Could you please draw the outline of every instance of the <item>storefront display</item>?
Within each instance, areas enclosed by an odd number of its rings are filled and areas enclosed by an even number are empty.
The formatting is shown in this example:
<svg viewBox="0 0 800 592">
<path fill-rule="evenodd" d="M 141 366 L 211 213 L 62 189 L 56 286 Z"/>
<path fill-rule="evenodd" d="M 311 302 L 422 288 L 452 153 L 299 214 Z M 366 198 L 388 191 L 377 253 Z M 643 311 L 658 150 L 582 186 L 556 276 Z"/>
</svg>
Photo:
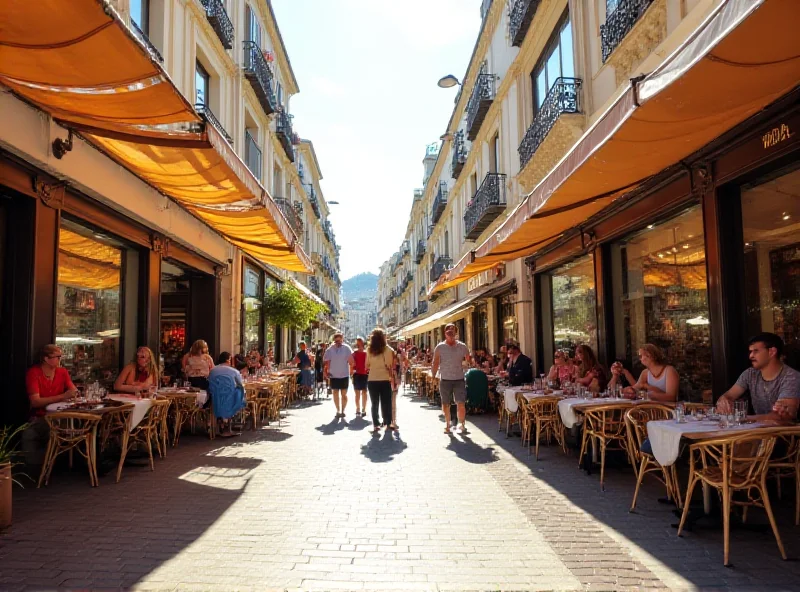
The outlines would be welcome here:
<svg viewBox="0 0 800 592">
<path fill-rule="evenodd" d="M 596 296 L 593 255 L 589 254 L 562 266 L 548 274 L 551 278 L 552 325 L 554 348 L 559 349 L 567 348 L 573 351 L 580 344 L 587 344 L 597 352 Z"/>
<path fill-rule="evenodd" d="M 498 314 L 500 326 L 500 345 L 506 345 L 510 343 L 519 343 L 519 334 L 518 325 L 515 308 L 517 297 L 516 293 L 508 293 L 498 298 Z"/>
<path fill-rule="evenodd" d="M 473 349 L 484 349 L 489 348 L 489 324 L 487 307 L 485 301 L 477 305 L 473 314 Z"/>
<path fill-rule="evenodd" d="M 262 272 L 253 265 L 245 264 L 243 283 L 243 351 L 248 352 L 254 349 L 260 351 L 263 347 L 262 335 L 263 317 L 261 306 L 263 293 Z"/>
</svg>

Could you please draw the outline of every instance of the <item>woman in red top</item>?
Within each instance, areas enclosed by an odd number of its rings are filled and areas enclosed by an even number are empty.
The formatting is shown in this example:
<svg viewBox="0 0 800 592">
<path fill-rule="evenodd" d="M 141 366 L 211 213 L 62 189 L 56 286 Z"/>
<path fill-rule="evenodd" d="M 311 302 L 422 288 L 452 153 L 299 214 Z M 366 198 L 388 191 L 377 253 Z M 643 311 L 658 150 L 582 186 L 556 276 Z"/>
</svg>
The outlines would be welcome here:
<svg viewBox="0 0 800 592">
<path fill-rule="evenodd" d="M 353 383 L 355 394 L 356 408 L 357 406 L 356 416 L 366 417 L 367 387 L 368 371 L 366 367 L 366 361 L 367 355 L 365 349 L 365 343 L 363 338 L 358 337 L 356 341 L 356 350 L 352 354 L 355 366 L 354 368 Z"/>
</svg>

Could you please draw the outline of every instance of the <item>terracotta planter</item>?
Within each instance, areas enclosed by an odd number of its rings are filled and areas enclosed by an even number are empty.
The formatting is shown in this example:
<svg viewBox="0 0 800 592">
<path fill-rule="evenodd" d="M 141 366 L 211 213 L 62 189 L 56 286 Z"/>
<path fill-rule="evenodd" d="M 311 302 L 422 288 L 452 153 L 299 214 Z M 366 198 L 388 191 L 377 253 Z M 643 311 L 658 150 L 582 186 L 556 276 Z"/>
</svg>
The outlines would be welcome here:
<svg viewBox="0 0 800 592">
<path fill-rule="evenodd" d="M 0 529 L 10 526 L 12 521 L 12 490 L 11 467 L 11 463 L 4 463 L 0 465 Z"/>
</svg>

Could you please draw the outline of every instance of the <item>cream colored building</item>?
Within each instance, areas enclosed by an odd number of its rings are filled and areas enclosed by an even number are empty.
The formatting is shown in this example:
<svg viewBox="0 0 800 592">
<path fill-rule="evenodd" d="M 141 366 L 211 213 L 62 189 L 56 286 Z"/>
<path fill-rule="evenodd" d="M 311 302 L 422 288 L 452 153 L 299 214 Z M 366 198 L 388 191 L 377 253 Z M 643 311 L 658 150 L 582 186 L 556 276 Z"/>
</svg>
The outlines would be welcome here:
<svg viewBox="0 0 800 592">
<path fill-rule="evenodd" d="M 456 104 L 431 171 L 426 170 L 425 187 L 415 195 L 403 244 L 414 245 L 411 257 L 398 260 L 397 254 L 382 267 L 379 319 L 386 325 L 395 325 L 396 333 L 433 343 L 442 336 L 438 330 L 448 321 L 458 322 L 467 345 L 496 351 L 506 341 L 519 341 L 524 352 L 533 352 L 535 344 L 533 297 L 530 271 L 523 258 L 513 258 L 448 289 L 427 293 L 457 263 L 466 261 L 480 247 L 630 84 L 630 79 L 653 70 L 684 41 L 721 2 L 717 0 L 475 0 L 483 21 L 468 68 L 457 89 L 442 92 L 458 92 Z M 397 269 L 410 272 L 411 281 L 404 287 Z M 391 292 L 404 289 L 393 299 Z"/>
</svg>

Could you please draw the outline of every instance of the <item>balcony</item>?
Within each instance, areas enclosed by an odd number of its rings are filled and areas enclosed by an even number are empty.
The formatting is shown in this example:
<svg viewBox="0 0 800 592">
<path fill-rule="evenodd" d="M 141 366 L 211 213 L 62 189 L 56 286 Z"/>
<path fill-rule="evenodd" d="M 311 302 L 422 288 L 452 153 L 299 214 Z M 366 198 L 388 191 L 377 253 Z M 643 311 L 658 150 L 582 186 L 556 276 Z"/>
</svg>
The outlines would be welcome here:
<svg viewBox="0 0 800 592">
<path fill-rule="evenodd" d="M 420 301 L 419 300 L 417 309 L 419 316 L 428 312 L 428 302 L 429 301 L 425 300 L 424 301 Z"/>
<path fill-rule="evenodd" d="M 465 234 L 465 240 L 475 240 L 506 208 L 507 204 L 506 195 L 506 174 L 488 173 L 482 182 L 480 187 L 467 206 L 464 216 Z"/>
<path fill-rule="evenodd" d="M 606 23 L 600 26 L 602 59 L 604 64 L 609 57 L 653 2 L 653 0 L 619 0 L 614 10 L 606 18 Z"/>
<path fill-rule="evenodd" d="M 466 163 L 468 155 L 463 135 L 463 131 L 458 131 L 454 136 L 452 147 L 451 176 L 455 179 L 457 179 Z"/>
<path fill-rule="evenodd" d="M 207 124 L 211 124 L 225 139 L 228 143 L 232 145 L 233 141 L 230 135 L 225 130 L 219 121 L 207 105 L 201 104 L 196 104 L 195 108 Z"/>
<path fill-rule="evenodd" d="M 261 182 L 262 166 L 262 153 L 254 139 L 248 131 L 245 131 L 245 162 L 247 166 L 256 178 Z"/>
<path fill-rule="evenodd" d="M 511 8 L 509 18 L 509 35 L 513 46 L 517 47 L 521 46 L 541 1 L 542 0 L 515 0 Z"/>
<path fill-rule="evenodd" d="M 131 30 L 134 34 L 142 43 L 153 57 L 159 62 L 163 64 L 164 60 L 163 57 L 149 39 L 147 35 L 140 29 L 136 22 L 130 19 Z"/>
<path fill-rule="evenodd" d="M 302 161 L 298 161 L 297 164 L 296 162 L 297 166 L 298 175 L 301 180 L 301 183 L 304 179 L 304 167 Z"/>
<path fill-rule="evenodd" d="M 293 143 L 292 120 L 293 116 L 289 115 L 284 109 L 279 109 L 276 116 L 276 133 L 287 156 L 291 162 L 294 162 L 295 158 Z"/>
<path fill-rule="evenodd" d="M 305 189 L 313 211 L 318 220 L 321 216 L 321 212 L 319 202 L 313 184 L 304 185 L 304 189 Z"/>
<path fill-rule="evenodd" d="M 565 113 L 577 114 L 581 112 L 580 90 L 582 81 L 576 78 L 557 78 L 540 108 L 536 114 L 521 143 L 518 150 L 520 161 L 520 169 L 524 168 L 551 130 L 561 115 Z"/>
<path fill-rule="evenodd" d="M 283 213 L 293 231 L 298 239 L 302 238 L 303 230 L 303 223 L 300 216 L 290 200 L 285 198 L 275 198 L 275 202 Z"/>
<path fill-rule="evenodd" d="M 424 240 L 420 239 L 417 244 L 417 247 L 415 255 L 415 263 L 420 264 L 425 254 L 426 250 L 426 245 Z"/>
<path fill-rule="evenodd" d="M 424 189 L 414 189 L 414 202 L 420 201 L 423 197 L 424 195 Z"/>
<path fill-rule="evenodd" d="M 438 280 L 440 276 L 448 270 L 452 265 L 452 259 L 448 256 L 439 256 L 434 263 L 431 268 L 430 275 L 430 282 L 432 283 Z"/>
<path fill-rule="evenodd" d="M 245 76 L 250 83 L 262 108 L 267 115 L 275 113 L 277 109 L 277 101 L 273 89 L 273 75 L 271 69 L 258 45 L 252 41 L 243 41 L 243 48 L 244 52 L 243 71 Z"/>
<path fill-rule="evenodd" d="M 430 224 L 428 227 L 427 234 L 427 238 L 430 238 L 432 234 L 435 227 L 435 225 L 434 224 Z"/>
<path fill-rule="evenodd" d="M 221 0 L 200 0 L 206 12 L 206 16 L 212 28 L 217 35 L 225 49 L 232 49 L 234 40 L 234 29 L 233 24 L 228 16 L 223 3 Z"/>
<path fill-rule="evenodd" d="M 476 138 L 482 124 L 495 96 L 495 76 L 485 71 L 486 67 L 482 66 L 475 83 L 467 107 L 467 137 L 471 142 Z"/>
<path fill-rule="evenodd" d="M 438 221 L 447 205 L 448 191 L 446 182 L 440 181 L 437 193 L 432 205 L 431 214 L 431 219 L 432 225 L 435 225 Z"/>
<path fill-rule="evenodd" d="M 317 294 L 318 296 L 320 293 L 320 286 L 318 278 L 314 277 L 311 277 L 309 281 L 309 287 L 313 293 Z"/>
</svg>

